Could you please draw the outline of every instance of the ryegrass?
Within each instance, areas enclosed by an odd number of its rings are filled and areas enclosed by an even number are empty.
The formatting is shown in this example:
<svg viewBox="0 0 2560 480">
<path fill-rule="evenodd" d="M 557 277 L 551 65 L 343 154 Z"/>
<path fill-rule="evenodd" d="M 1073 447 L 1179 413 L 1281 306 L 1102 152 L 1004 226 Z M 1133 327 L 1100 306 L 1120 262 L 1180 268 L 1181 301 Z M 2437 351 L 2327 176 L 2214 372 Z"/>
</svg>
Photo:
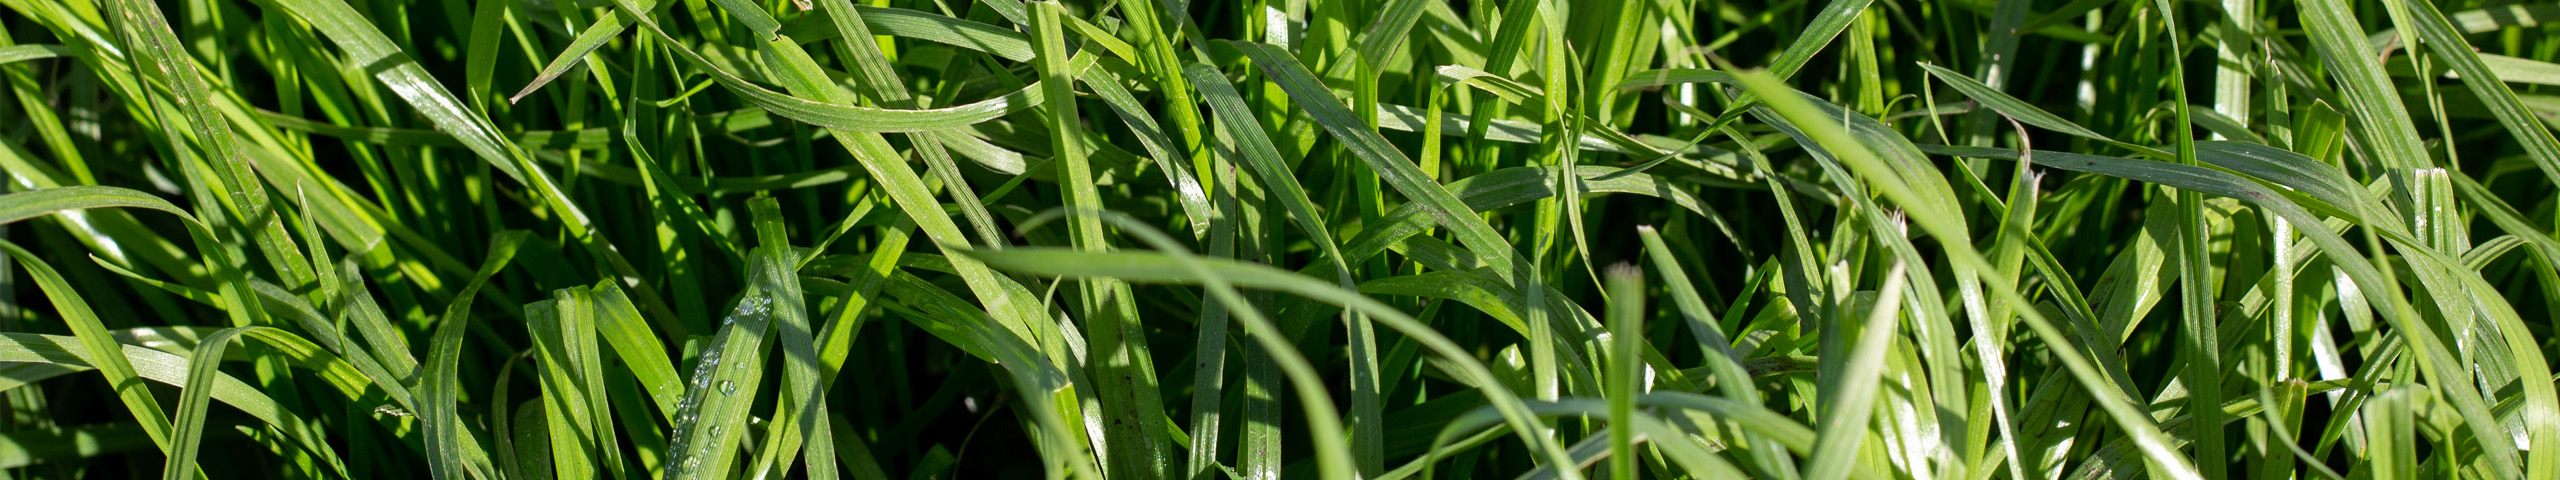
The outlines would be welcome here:
<svg viewBox="0 0 2560 480">
<path fill-rule="evenodd" d="M 2540 478 L 2560 477 L 2560 398 L 2549 359 L 2560 302 L 2560 141 L 2541 122 L 2560 115 L 2560 5 L 2386 0 L 1461 2 L 1436 0 L 1212 1 L 630 0 L 407 2 L 326 0 L 0 0 L 0 116 L 0 211 L 0 473 L 14 477 L 571 478 L 1466 478 Z"/>
</svg>

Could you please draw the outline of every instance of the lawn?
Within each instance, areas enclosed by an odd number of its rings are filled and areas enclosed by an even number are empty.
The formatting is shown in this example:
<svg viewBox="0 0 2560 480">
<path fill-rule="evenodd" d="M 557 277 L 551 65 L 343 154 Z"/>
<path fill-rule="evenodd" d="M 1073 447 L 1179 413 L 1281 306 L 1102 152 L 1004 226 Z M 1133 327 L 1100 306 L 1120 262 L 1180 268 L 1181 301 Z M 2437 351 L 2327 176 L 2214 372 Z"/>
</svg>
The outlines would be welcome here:
<svg viewBox="0 0 2560 480">
<path fill-rule="evenodd" d="M 0 478 L 594 478 L 1555 479 L 2560 478 L 2560 398 L 2551 379 L 2560 291 L 2560 138 L 2560 5 L 2469 0 L 556 0 L 0 0 L 0 432 Z"/>
</svg>

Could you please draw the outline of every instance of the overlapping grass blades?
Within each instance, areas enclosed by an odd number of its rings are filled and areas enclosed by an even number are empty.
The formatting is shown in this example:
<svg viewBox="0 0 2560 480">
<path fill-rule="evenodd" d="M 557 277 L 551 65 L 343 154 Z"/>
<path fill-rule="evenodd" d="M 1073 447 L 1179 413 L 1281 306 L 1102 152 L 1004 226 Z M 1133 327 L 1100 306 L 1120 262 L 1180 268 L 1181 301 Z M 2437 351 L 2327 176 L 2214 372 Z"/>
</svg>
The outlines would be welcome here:
<svg viewBox="0 0 2560 480">
<path fill-rule="evenodd" d="M 2560 238 L 2552 234 L 2560 142 L 2543 123 L 2560 112 L 2555 5 L 2389 0 L 1456 2 L 1440 0 L 651 1 L 0 0 L 0 186 L 0 474 L 14 477 L 545 478 L 1775 478 L 2544 478 L 2560 474 L 2560 390 L 2552 386 L 2550 315 L 2560 311 Z"/>
</svg>

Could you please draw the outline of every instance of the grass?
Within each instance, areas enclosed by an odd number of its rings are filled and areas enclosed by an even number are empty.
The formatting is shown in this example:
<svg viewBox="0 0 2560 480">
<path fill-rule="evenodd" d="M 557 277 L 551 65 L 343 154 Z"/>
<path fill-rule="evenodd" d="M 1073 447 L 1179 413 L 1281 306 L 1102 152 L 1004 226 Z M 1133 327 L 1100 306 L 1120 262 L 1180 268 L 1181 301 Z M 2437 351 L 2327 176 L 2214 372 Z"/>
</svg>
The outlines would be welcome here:
<svg viewBox="0 0 2560 480">
<path fill-rule="evenodd" d="M 2560 392 L 2549 360 L 2560 303 L 2560 140 L 2543 123 L 2560 109 L 2560 5 L 2385 0 L 1476 1 L 630 0 L 407 2 L 327 0 L 0 0 L 0 173 L 0 473 L 10 477 L 567 478 L 1554 478 L 2560 478 Z"/>
</svg>

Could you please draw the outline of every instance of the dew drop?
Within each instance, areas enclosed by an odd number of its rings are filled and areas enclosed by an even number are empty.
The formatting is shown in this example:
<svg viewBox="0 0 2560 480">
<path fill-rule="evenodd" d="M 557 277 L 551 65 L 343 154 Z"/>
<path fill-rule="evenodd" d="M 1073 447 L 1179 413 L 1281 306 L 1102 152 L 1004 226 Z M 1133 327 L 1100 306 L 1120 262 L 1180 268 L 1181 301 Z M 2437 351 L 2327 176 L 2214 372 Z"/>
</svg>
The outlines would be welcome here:
<svg viewBox="0 0 2560 480">
<path fill-rule="evenodd" d="M 724 395 L 734 394 L 737 388 L 734 382 L 730 381 L 721 381 L 719 391 Z"/>
</svg>

